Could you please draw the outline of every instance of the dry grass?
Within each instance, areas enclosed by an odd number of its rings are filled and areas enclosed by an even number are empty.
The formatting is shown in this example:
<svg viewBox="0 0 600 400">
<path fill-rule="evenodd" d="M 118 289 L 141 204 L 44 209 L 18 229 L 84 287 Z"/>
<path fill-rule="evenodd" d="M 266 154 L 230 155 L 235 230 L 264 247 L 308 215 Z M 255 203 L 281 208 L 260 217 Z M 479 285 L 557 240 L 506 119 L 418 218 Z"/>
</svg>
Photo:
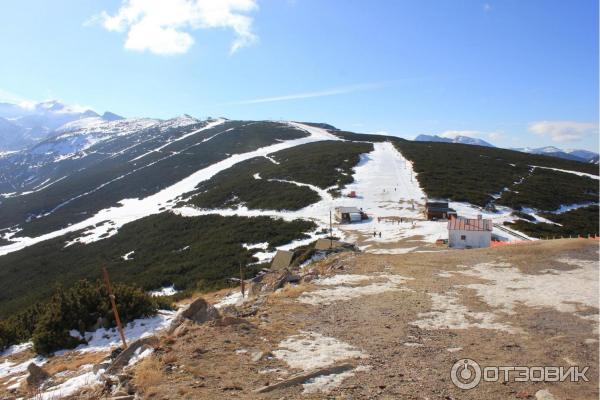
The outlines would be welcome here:
<svg viewBox="0 0 600 400">
<path fill-rule="evenodd" d="M 143 394 L 150 395 L 155 392 L 155 388 L 165 382 L 165 377 L 163 373 L 161 362 L 154 356 L 150 356 L 145 358 L 135 366 L 133 381 L 138 390 Z"/>
<path fill-rule="evenodd" d="M 282 290 L 272 293 L 274 297 L 288 297 L 293 298 L 297 297 L 308 290 L 310 288 L 310 284 L 306 283 L 295 284 L 293 285 L 288 283 L 283 286 Z"/>
<path fill-rule="evenodd" d="M 54 357 L 45 365 L 43 367 L 51 376 L 61 372 L 68 371 L 78 371 L 81 366 L 88 364 L 97 364 L 109 354 L 105 352 L 88 352 L 84 353 L 72 352 L 60 357 Z"/>
<path fill-rule="evenodd" d="M 178 358 L 175 352 L 173 351 L 163 355 L 162 358 L 162 362 L 165 364 L 172 364 L 176 362 Z"/>
</svg>

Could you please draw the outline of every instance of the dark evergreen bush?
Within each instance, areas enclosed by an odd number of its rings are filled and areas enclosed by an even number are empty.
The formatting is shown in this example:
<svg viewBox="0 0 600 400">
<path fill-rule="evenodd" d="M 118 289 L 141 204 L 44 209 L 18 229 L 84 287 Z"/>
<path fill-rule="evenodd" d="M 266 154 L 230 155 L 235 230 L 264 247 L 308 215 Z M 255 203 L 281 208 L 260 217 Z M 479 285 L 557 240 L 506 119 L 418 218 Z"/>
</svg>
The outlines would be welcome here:
<svg viewBox="0 0 600 400">
<path fill-rule="evenodd" d="M 34 350 L 40 354 L 49 354 L 59 349 L 73 348 L 83 341 L 69 332 L 76 331 L 81 334 L 101 327 L 108 328 L 116 325 L 110 302 L 106 288 L 101 281 L 92 282 L 85 280 L 81 280 L 72 287 L 66 290 L 58 286 L 48 302 L 41 302 L 20 313 L 0 323 L 0 350 L 12 344 L 31 339 L 34 345 Z M 122 284 L 114 285 L 113 290 L 121 320 L 124 324 L 137 318 L 146 317 L 155 313 L 158 307 L 158 302 L 139 288 Z"/>
</svg>

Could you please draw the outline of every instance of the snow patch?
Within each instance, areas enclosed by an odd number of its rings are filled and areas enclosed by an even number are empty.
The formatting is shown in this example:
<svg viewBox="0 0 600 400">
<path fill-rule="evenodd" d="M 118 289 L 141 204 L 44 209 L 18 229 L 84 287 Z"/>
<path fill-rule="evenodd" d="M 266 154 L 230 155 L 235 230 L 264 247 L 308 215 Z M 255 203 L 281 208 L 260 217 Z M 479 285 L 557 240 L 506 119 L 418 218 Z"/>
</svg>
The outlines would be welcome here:
<svg viewBox="0 0 600 400">
<path fill-rule="evenodd" d="M 577 171 L 567 170 L 555 168 L 538 166 L 533 166 L 531 167 L 558 171 L 561 172 L 568 173 L 584 177 L 586 177 L 597 180 L 600 180 L 600 176 L 581 172 Z"/>
<path fill-rule="evenodd" d="M 278 350 L 272 351 L 275 357 L 287 363 L 291 368 L 300 369 L 306 371 L 318 368 L 322 368 L 330 366 L 339 361 L 343 360 L 367 358 L 366 354 L 357 348 L 351 345 L 331 337 L 328 337 L 315 332 L 301 331 L 298 335 L 291 336 L 280 343 Z"/>
<path fill-rule="evenodd" d="M 149 294 L 154 297 L 163 296 L 171 296 L 179 292 L 175 289 L 174 285 L 170 285 L 172 286 L 166 286 L 156 290 L 150 291 Z"/>
<path fill-rule="evenodd" d="M 150 336 L 161 330 L 167 328 L 175 315 L 175 311 L 160 310 L 157 315 L 145 318 L 137 319 L 129 323 L 124 326 L 124 333 L 129 343 L 144 337 Z M 77 347 L 74 351 L 85 352 L 92 352 L 109 351 L 113 348 L 121 345 L 121 340 L 116 328 L 106 329 L 102 328 L 92 332 L 86 332 L 82 338 L 87 341 L 87 344 L 83 344 Z M 81 337 L 78 332 L 73 332 L 74 336 Z"/>
<path fill-rule="evenodd" d="M 315 291 L 304 293 L 297 299 L 302 303 L 314 305 L 327 305 L 339 301 L 346 301 L 362 296 L 378 294 L 389 291 L 393 291 L 410 290 L 398 286 L 413 278 L 404 277 L 397 275 L 387 275 L 383 274 L 373 276 L 359 275 L 355 278 L 351 278 L 348 275 L 341 278 L 337 278 L 341 281 L 341 285 L 330 288 L 319 289 Z M 361 277 L 363 281 L 367 279 L 372 280 L 376 279 L 381 281 L 362 286 L 347 286 L 343 283 L 355 283 L 361 281 Z M 325 282 L 337 282 L 333 276 L 330 281 L 325 278 Z M 315 283 L 319 284 L 318 279 Z"/>
<path fill-rule="evenodd" d="M 425 313 L 420 313 L 418 316 L 420 320 L 410 323 L 420 328 L 428 330 L 451 329 L 469 329 L 474 328 L 500 330 L 509 333 L 517 333 L 518 330 L 508 325 L 496 322 L 496 318 L 493 313 L 483 312 L 472 312 L 465 306 L 459 303 L 458 293 L 450 292 L 445 294 L 437 293 L 429 293 L 432 303 L 432 311 Z"/>
<path fill-rule="evenodd" d="M 586 317 L 577 313 L 580 309 L 579 305 L 598 308 L 599 279 L 599 261 L 568 258 L 561 258 L 556 261 L 576 268 L 569 271 L 548 269 L 536 274 L 524 274 L 517 268 L 503 264 L 487 263 L 478 264 L 466 271 L 459 271 L 463 274 L 487 280 L 491 283 L 471 284 L 464 286 L 476 290 L 478 295 L 490 306 L 503 309 L 507 314 L 514 314 L 521 303 L 531 307 L 551 307 L 563 312 L 573 313 L 583 318 Z"/>
</svg>

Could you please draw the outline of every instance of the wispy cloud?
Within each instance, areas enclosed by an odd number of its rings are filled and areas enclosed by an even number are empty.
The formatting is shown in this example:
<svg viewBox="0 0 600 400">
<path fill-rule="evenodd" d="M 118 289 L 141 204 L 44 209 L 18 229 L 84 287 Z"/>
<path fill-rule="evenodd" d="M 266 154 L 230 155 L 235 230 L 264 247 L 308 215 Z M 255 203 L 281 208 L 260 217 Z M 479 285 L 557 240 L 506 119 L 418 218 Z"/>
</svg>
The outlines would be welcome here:
<svg viewBox="0 0 600 400">
<path fill-rule="evenodd" d="M 548 137 L 555 142 L 571 142 L 579 140 L 590 134 L 598 134 L 598 124 L 586 122 L 566 121 L 537 121 L 539 122 L 534 122 L 529 125 L 529 131 L 543 137 Z"/>
<path fill-rule="evenodd" d="M 164 55 L 169 55 L 186 53 L 194 43 L 194 39 L 189 32 L 198 29 L 227 28 L 233 30 L 236 36 L 230 47 L 231 54 L 256 41 L 257 37 L 252 30 L 253 19 L 246 14 L 258 8 L 256 0 L 123 0 L 122 4 L 116 14 L 111 15 L 105 11 L 91 19 L 88 23 L 99 23 L 108 31 L 128 33 L 125 43 L 125 49 L 141 51 L 147 50 L 155 54 Z"/>
<path fill-rule="evenodd" d="M 492 8 L 491 4 L 487 3 L 485 3 L 484 2 L 483 7 L 484 12 L 489 12 L 493 9 Z"/>
<path fill-rule="evenodd" d="M 383 83 L 367 83 L 363 84 L 359 84 L 340 87 L 327 89 L 318 91 L 297 93 L 270 97 L 265 97 L 226 103 L 229 105 L 244 105 L 266 103 L 287 101 L 323 97 L 367 91 L 383 88 L 387 84 Z"/>
</svg>

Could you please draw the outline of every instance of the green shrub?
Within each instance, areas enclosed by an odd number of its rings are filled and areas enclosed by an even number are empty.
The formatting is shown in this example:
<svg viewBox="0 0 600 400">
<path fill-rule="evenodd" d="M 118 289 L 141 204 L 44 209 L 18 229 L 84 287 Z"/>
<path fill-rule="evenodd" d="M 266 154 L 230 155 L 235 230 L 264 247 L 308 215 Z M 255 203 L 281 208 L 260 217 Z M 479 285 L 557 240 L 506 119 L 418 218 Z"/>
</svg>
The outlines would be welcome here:
<svg viewBox="0 0 600 400">
<path fill-rule="evenodd" d="M 81 333 L 103 327 L 108 328 L 116 325 L 107 291 L 103 283 L 99 281 L 92 283 L 86 280 L 81 280 L 68 290 L 63 290 L 61 286 L 57 286 L 55 292 L 47 302 L 39 303 L 24 311 L 0 323 L 0 349 L 19 342 L 31 339 L 37 353 L 47 355 L 59 349 L 73 348 L 83 341 L 71 335 L 71 331 L 75 330 Z M 118 310 L 123 324 L 137 318 L 146 317 L 154 314 L 158 308 L 159 302 L 138 288 L 117 283 L 114 287 L 114 293 Z"/>
<path fill-rule="evenodd" d="M 600 234 L 598 215 L 599 211 L 599 206 L 591 206 L 573 210 L 562 214 L 540 213 L 540 216 L 555 222 L 559 225 L 540 222 L 534 223 L 522 220 L 518 220 L 514 222 L 505 222 L 504 224 L 510 227 L 526 234 L 532 237 L 545 239 L 546 238 L 575 236 L 580 235 L 584 237 L 588 235 L 596 235 Z"/>
</svg>

